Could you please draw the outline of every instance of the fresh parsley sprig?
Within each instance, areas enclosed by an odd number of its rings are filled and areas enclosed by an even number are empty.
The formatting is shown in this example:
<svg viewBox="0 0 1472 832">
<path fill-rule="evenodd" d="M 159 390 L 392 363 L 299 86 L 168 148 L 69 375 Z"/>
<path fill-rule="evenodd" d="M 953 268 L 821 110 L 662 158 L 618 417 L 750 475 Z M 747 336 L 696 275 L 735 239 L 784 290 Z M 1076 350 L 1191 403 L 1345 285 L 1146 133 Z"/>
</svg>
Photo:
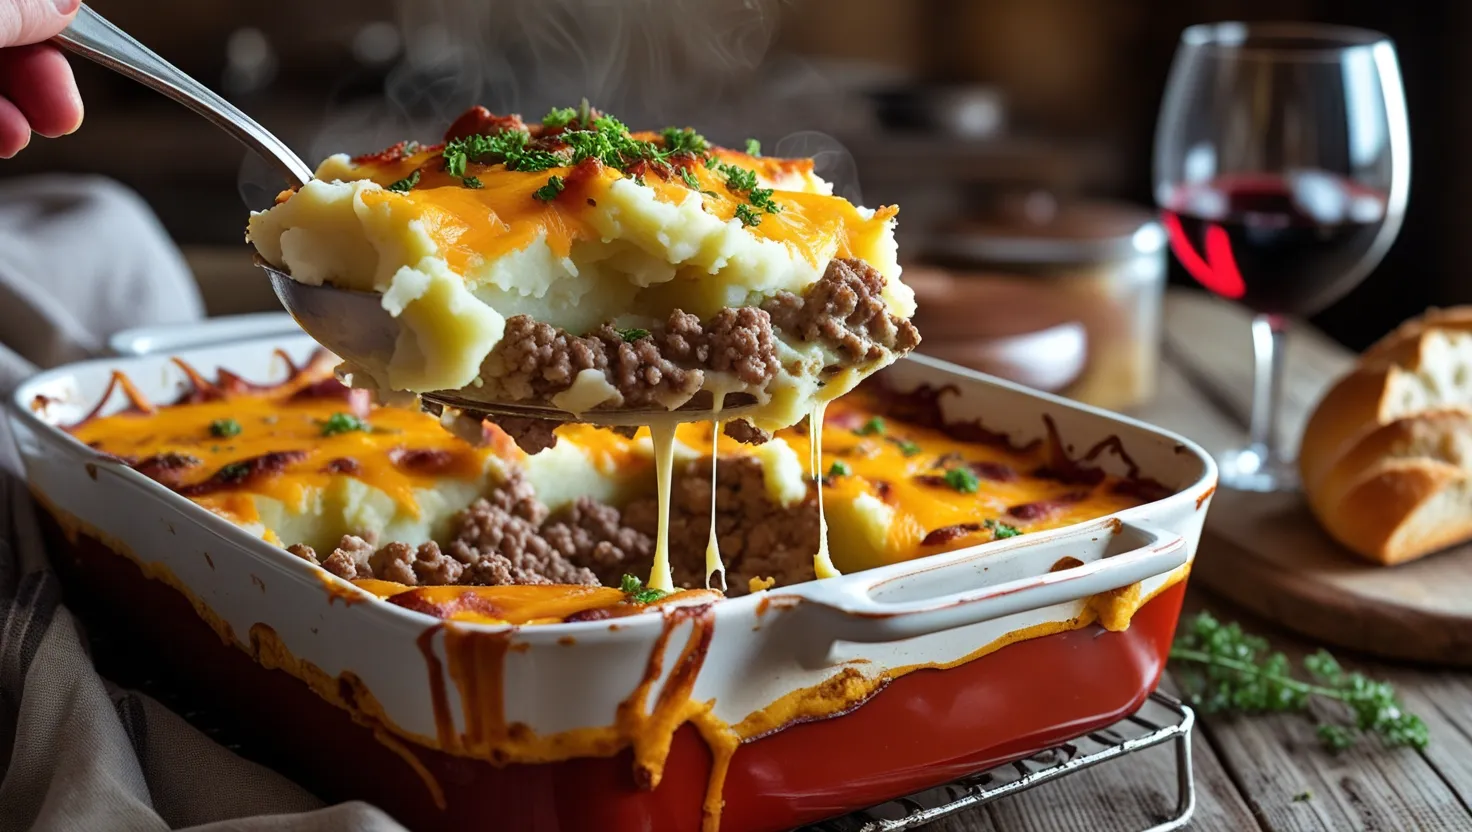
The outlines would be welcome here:
<svg viewBox="0 0 1472 832">
<path fill-rule="evenodd" d="M 948 469 L 943 476 L 945 484 L 958 492 L 971 494 L 979 491 L 979 480 L 975 473 L 965 466 L 959 466 Z"/>
<path fill-rule="evenodd" d="M 417 168 L 407 176 L 388 185 L 387 190 L 400 193 L 406 193 L 416 186 L 420 180 L 421 174 Z"/>
<path fill-rule="evenodd" d="M 564 190 L 565 186 L 564 180 L 558 176 L 554 175 L 550 177 L 545 185 L 534 192 L 533 197 L 541 201 L 548 202 L 553 200 Z"/>
<path fill-rule="evenodd" d="M 209 426 L 209 431 L 212 436 L 218 438 L 230 438 L 238 435 L 242 432 L 242 428 L 239 422 L 232 418 L 223 418 L 212 421 Z"/>
<path fill-rule="evenodd" d="M 761 221 L 761 215 L 755 212 L 759 210 L 767 214 L 779 213 L 783 207 L 774 201 L 774 189 L 759 187 L 759 182 L 755 171 L 735 165 L 718 162 L 712 167 L 725 176 L 726 187 L 731 192 L 746 199 L 747 205 L 738 205 L 735 216 L 746 226 L 758 225 Z"/>
<path fill-rule="evenodd" d="M 567 108 L 552 108 L 543 119 L 543 126 L 550 128 L 564 128 L 578 119 L 578 109 L 569 107 Z"/>
<path fill-rule="evenodd" d="M 1207 713 L 1234 713 L 1307 712 L 1313 698 L 1338 703 L 1348 710 L 1348 721 L 1320 723 L 1316 734 L 1327 749 L 1338 752 L 1352 746 L 1365 734 L 1377 735 L 1385 745 L 1424 748 L 1429 742 L 1428 728 L 1419 717 L 1406 711 L 1389 682 L 1373 680 L 1360 673 L 1345 671 L 1330 654 L 1322 649 L 1302 660 L 1310 682 L 1295 678 L 1289 659 L 1282 652 L 1270 651 L 1266 639 L 1245 633 L 1237 623 L 1223 623 L 1204 610 L 1182 625 L 1170 653 L 1173 669 L 1190 703 Z"/>
<path fill-rule="evenodd" d="M 662 131 L 663 149 L 669 154 L 684 152 L 695 154 L 701 154 L 710 150 L 710 144 L 702 135 L 689 128 L 683 128 L 667 127 Z"/>
<path fill-rule="evenodd" d="M 648 604 L 659 600 L 669 594 L 659 589 L 645 587 L 641 579 L 629 574 L 623 574 L 620 588 L 631 602 L 639 604 Z"/>
<path fill-rule="evenodd" d="M 369 432 L 373 429 L 367 422 L 348 413 L 339 412 L 333 414 L 327 419 L 318 421 L 322 436 L 327 437 L 340 434 L 359 431 Z"/>
<path fill-rule="evenodd" d="M 1009 524 L 990 518 L 983 521 L 983 527 L 991 533 L 992 539 L 997 540 L 1009 538 L 1017 536 L 1023 533 L 1019 529 Z"/>
</svg>

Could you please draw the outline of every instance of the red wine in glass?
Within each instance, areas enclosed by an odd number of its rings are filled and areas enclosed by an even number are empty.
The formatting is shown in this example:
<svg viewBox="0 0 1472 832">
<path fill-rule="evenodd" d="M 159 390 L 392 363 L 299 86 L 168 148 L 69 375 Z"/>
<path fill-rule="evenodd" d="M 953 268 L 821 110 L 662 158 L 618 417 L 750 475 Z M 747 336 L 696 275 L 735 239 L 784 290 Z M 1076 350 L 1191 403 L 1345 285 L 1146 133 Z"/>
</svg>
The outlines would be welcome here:
<svg viewBox="0 0 1472 832">
<path fill-rule="evenodd" d="M 1323 171 L 1227 176 L 1205 182 L 1178 186 L 1162 211 L 1162 221 L 1177 260 L 1193 278 L 1213 293 L 1241 303 L 1261 314 L 1313 314 L 1339 298 L 1360 280 L 1359 268 L 1376 244 L 1386 215 L 1387 195 Z"/>
<path fill-rule="evenodd" d="M 1155 135 L 1154 192 L 1176 259 L 1208 290 L 1250 308 L 1254 383 L 1247 445 L 1218 455 L 1220 483 L 1228 489 L 1282 492 L 1296 487 L 1297 471 L 1288 453 L 1282 411 L 1287 330 L 1293 317 L 1314 314 L 1345 294 L 1379 262 L 1399 232 L 1409 192 L 1410 146 L 1406 106 L 1394 44 L 1382 33 L 1349 27 L 1306 23 L 1248 23 L 1230 21 L 1189 27 L 1183 32 L 1163 98 Z"/>
</svg>

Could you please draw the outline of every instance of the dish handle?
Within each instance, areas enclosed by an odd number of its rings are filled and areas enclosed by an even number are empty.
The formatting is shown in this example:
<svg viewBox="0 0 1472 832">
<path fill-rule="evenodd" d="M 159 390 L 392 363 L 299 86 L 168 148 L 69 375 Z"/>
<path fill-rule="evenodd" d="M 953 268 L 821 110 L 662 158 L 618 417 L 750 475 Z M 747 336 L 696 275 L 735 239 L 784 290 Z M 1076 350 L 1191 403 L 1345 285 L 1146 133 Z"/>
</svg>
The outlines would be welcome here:
<svg viewBox="0 0 1472 832">
<path fill-rule="evenodd" d="M 937 564 L 903 564 L 811 584 L 803 594 L 805 604 L 827 619 L 818 631 L 826 639 L 866 643 L 892 642 L 937 633 L 1077 600 L 1125 587 L 1177 569 L 1189 561 L 1186 540 L 1176 533 L 1127 521 L 1110 520 L 1102 535 L 1098 526 L 1036 544 L 1019 539 L 1017 545 L 1001 551 L 990 547 Z"/>
</svg>

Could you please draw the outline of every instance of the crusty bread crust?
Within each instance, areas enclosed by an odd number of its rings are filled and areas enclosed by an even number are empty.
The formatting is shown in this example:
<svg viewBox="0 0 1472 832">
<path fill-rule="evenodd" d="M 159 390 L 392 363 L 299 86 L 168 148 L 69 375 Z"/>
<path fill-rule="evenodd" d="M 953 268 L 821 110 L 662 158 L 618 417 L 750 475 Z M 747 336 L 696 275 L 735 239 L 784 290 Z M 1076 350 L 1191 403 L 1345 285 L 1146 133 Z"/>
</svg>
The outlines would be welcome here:
<svg viewBox="0 0 1472 832">
<path fill-rule="evenodd" d="M 1433 310 L 1404 324 L 1370 348 L 1351 371 L 1326 392 L 1309 418 L 1301 446 L 1299 466 L 1305 495 L 1315 516 L 1330 535 L 1358 555 L 1379 563 L 1392 564 L 1408 561 L 1472 538 L 1472 306 Z"/>
<path fill-rule="evenodd" d="M 1472 535 L 1472 511 L 1432 511 L 1439 498 L 1468 484 L 1466 445 L 1472 444 L 1472 410 L 1457 408 L 1403 418 L 1370 432 L 1333 465 L 1318 488 L 1306 492 L 1312 510 L 1329 535 L 1362 556 L 1381 563 L 1399 563 Z"/>
</svg>

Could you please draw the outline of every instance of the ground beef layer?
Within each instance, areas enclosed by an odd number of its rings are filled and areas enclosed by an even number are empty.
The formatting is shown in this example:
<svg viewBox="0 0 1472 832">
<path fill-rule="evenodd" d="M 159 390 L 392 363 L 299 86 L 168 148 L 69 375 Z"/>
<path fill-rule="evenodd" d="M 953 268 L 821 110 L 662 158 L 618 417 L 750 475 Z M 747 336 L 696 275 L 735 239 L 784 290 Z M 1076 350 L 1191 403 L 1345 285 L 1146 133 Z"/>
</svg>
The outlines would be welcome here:
<svg viewBox="0 0 1472 832">
<path fill-rule="evenodd" d="M 624 408 L 664 407 L 688 399 L 702 389 L 707 372 L 729 373 L 753 388 L 763 388 L 780 370 L 775 344 L 779 335 L 790 342 L 821 342 L 840 358 L 830 370 L 872 363 L 888 353 L 903 354 L 915 349 L 921 338 L 912 323 L 889 313 L 881 297 L 886 278 L 860 259 L 834 259 L 823 275 L 800 295 L 783 291 L 758 306 L 725 308 L 708 321 L 676 309 L 662 326 L 649 330 L 621 331 L 607 323 L 587 335 L 578 336 L 523 315 L 509 317 L 503 338 L 481 365 L 482 392 L 510 402 L 544 402 L 569 389 L 582 371 L 599 370 L 620 398 L 604 406 Z M 524 424 L 526 420 L 492 419 L 526 450 L 534 453 L 556 442 L 548 431 Z M 764 441 L 767 435 L 754 429 L 740 433 L 751 441 Z"/>
<path fill-rule="evenodd" d="M 300 543 L 288 550 L 344 579 L 375 578 L 415 586 L 444 585 L 573 584 L 618 586 L 624 573 L 645 577 L 652 565 L 658 505 L 654 497 L 641 498 L 620 509 L 584 497 L 552 514 L 523 479 L 513 478 L 487 497 L 477 501 L 453 517 L 451 538 L 443 545 L 432 541 L 416 546 L 400 542 L 380 543 L 348 534 L 325 556 Z M 774 578 L 780 586 L 814 578 L 812 559 L 818 543 L 818 513 L 813 498 L 788 508 L 775 505 L 767 498 L 759 461 L 742 457 L 722 460 L 718 467 L 716 530 L 727 572 L 728 595 L 745 595 L 751 578 Z M 710 468 L 708 459 L 692 461 L 678 469 L 673 483 L 670 531 L 671 562 L 676 584 L 686 588 L 705 587 L 704 562 L 710 524 Z"/>
</svg>

